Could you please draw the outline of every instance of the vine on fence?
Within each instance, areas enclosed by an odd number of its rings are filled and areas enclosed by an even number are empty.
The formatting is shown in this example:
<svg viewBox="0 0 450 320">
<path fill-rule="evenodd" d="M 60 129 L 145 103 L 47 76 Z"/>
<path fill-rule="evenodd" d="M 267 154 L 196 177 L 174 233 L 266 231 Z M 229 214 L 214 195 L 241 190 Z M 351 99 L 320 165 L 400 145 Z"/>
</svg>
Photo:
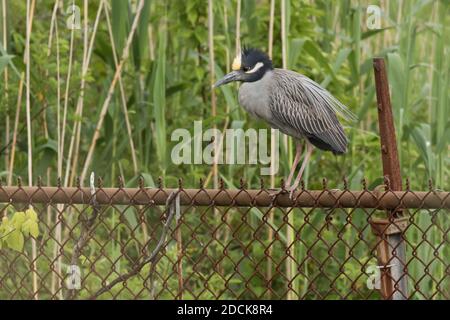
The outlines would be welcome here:
<svg viewBox="0 0 450 320">
<path fill-rule="evenodd" d="M 11 220 L 6 214 L 2 219 L 0 226 L 0 248 L 1 250 L 4 246 L 11 249 L 21 252 L 24 246 L 24 238 L 29 235 L 35 238 L 39 236 L 38 218 L 36 212 L 31 206 L 29 209 L 25 210 L 25 212 L 21 211 L 16 212 L 12 215 Z"/>
</svg>

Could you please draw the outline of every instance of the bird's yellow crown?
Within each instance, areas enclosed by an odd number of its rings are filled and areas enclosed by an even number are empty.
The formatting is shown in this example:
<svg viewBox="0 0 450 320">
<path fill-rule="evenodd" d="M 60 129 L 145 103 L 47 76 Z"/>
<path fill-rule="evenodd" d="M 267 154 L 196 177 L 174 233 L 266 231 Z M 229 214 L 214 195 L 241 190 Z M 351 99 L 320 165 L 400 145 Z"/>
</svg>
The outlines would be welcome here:
<svg viewBox="0 0 450 320">
<path fill-rule="evenodd" d="M 235 71 L 239 70 L 241 67 L 241 53 L 239 53 L 234 59 L 232 65 L 232 70 Z"/>
</svg>

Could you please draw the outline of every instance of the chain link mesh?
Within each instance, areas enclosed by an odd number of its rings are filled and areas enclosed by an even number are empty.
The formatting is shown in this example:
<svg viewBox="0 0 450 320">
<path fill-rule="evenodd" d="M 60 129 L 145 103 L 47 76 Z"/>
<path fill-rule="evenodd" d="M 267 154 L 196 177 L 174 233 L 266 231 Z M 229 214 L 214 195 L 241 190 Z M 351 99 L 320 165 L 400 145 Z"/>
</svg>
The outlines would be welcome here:
<svg viewBox="0 0 450 320">
<path fill-rule="evenodd" d="M 89 188 L 37 187 L 0 187 L 0 211 L 3 217 L 31 207 L 38 213 L 39 237 L 25 237 L 23 250 L 19 252 L 5 247 L 0 249 L 0 299 L 373 299 L 391 298 L 378 289 L 390 281 L 394 292 L 401 289 L 391 271 L 397 260 L 397 247 L 388 245 L 383 249 L 392 234 L 399 235 L 406 254 L 401 260 L 401 278 L 406 279 L 407 291 L 401 293 L 406 299 L 450 299 L 449 261 L 450 250 L 448 245 L 450 194 L 433 190 L 417 192 L 369 191 L 364 187 L 359 191 L 325 189 L 314 191 L 302 189 L 295 194 L 293 203 L 287 193 L 262 188 L 255 190 L 239 189 L 233 190 L 185 189 L 145 188 L 103 188 L 100 183 L 93 194 Z M 386 208 L 391 212 L 402 210 L 403 219 L 391 214 L 386 220 Z"/>
</svg>

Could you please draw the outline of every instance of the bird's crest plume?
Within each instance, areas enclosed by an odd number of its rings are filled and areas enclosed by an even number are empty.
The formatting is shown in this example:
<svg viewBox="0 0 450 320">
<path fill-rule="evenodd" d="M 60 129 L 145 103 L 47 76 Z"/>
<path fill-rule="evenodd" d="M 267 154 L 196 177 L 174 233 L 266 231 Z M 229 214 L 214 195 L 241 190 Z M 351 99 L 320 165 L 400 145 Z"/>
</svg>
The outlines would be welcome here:
<svg viewBox="0 0 450 320">
<path fill-rule="evenodd" d="M 233 61 L 232 66 L 232 70 L 235 71 L 239 70 L 241 67 L 242 59 L 242 55 L 241 50 L 236 56 Z"/>
</svg>

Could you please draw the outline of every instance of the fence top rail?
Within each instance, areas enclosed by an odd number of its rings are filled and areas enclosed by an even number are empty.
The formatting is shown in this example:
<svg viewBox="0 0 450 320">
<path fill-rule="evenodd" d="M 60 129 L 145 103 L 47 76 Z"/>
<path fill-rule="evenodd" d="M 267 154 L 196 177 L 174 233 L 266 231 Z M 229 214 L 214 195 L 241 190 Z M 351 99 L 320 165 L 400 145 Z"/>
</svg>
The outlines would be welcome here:
<svg viewBox="0 0 450 320">
<path fill-rule="evenodd" d="M 96 188 L 95 193 L 96 202 L 101 205 L 165 205 L 169 195 L 174 192 L 179 192 L 181 205 L 204 206 L 231 206 L 238 207 L 242 206 L 265 207 L 310 207 L 333 208 L 363 208 L 386 209 L 412 208 L 433 209 L 445 208 L 450 210 L 450 192 L 442 191 L 411 191 L 359 190 L 355 191 L 334 189 L 314 190 L 307 190 L 303 189 L 296 191 L 291 198 L 288 193 L 270 189 L 197 189 L 147 188 L 142 187 L 138 188 Z M 92 204 L 92 197 L 90 188 L 84 187 L 43 187 L 39 186 L 29 187 L 21 186 L 7 187 L 1 186 L 0 191 L 0 203 L 71 204 Z"/>
</svg>

